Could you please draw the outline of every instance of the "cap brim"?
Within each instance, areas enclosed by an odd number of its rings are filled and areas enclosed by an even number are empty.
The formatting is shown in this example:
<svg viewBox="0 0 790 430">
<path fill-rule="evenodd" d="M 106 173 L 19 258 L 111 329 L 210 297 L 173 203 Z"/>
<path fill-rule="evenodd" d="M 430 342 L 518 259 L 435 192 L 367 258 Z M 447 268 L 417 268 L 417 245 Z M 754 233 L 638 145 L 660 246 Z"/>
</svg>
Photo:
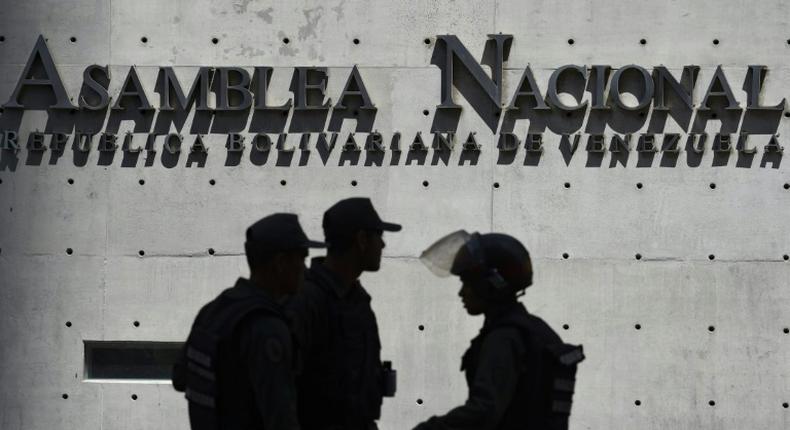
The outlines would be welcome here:
<svg viewBox="0 0 790 430">
<path fill-rule="evenodd" d="M 392 223 L 382 222 L 381 228 L 385 231 L 396 232 L 400 231 L 402 228 L 402 226 L 398 224 Z"/>
</svg>

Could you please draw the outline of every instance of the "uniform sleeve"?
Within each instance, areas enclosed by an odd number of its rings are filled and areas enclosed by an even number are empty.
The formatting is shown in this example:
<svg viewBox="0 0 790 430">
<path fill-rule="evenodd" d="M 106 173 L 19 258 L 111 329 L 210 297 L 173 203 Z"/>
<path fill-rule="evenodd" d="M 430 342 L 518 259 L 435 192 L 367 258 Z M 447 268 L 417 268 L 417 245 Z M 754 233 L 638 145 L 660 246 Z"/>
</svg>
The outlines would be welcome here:
<svg viewBox="0 0 790 430">
<path fill-rule="evenodd" d="M 293 347 L 290 333 L 286 324 L 279 319 L 268 317 L 255 319 L 241 329 L 240 336 L 240 353 L 255 395 L 255 402 L 264 424 L 264 429 L 283 430 L 299 430 L 296 406 L 296 391 L 293 367 Z"/>
<path fill-rule="evenodd" d="M 183 393 L 186 389 L 186 345 L 185 343 L 183 347 L 182 347 L 177 360 L 174 364 L 172 370 L 172 384 L 175 390 Z"/>
<path fill-rule="evenodd" d="M 494 331 L 487 336 L 481 347 L 479 362 L 474 378 L 469 389 L 469 396 L 464 405 L 454 408 L 444 416 L 435 416 L 417 426 L 414 430 L 486 430 L 495 428 L 503 416 L 514 395 L 525 349 L 520 335 L 516 329 L 507 328 Z"/>
</svg>

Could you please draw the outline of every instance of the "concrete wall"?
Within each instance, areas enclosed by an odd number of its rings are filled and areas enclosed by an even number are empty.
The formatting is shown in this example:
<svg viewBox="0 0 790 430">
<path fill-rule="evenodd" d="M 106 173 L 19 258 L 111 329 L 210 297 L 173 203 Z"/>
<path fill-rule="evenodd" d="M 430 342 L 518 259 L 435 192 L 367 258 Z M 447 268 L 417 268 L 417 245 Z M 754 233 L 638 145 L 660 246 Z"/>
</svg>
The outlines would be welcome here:
<svg viewBox="0 0 790 430">
<path fill-rule="evenodd" d="M 398 397 L 385 400 L 381 429 L 403 429 L 464 401 L 466 388 L 459 366 L 461 355 L 483 320 L 466 317 L 457 297 L 457 281 L 436 279 L 416 260 L 421 250 L 436 238 L 455 229 L 508 232 L 523 241 L 534 256 L 535 284 L 523 299 L 530 310 L 544 317 L 569 342 L 584 344 L 588 359 L 580 369 L 572 425 L 576 429 L 786 429 L 790 423 L 790 342 L 790 289 L 789 164 L 762 149 L 774 132 L 786 139 L 789 119 L 778 114 L 774 127 L 752 136 L 758 151 L 749 167 L 737 164 L 744 154 L 733 151 L 722 160 L 708 149 L 700 158 L 683 149 L 674 167 L 665 166 L 662 153 L 645 166 L 633 149 L 628 160 L 607 151 L 596 166 L 582 144 L 569 162 L 560 153 L 560 136 L 547 128 L 543 155 L 534 166 L 522 147 L 510 163 L 495 149 L 497 138 L 458 92 L 455 100 L 464 107 L 457 136 L 474 131 L 483 148 L 472 162 L 456 149 L 447 160 L 429 150 L 424 162 L 387 150 L 380 165 L 366 165 L 370 152 L 350 161 L 336 148 L 325 160 L 317 151 L 254 157 L 248 145 L 238 164 L 228 166 L 224 133 L 204 135 L 210 149 L 204 164 L 190 163 L 186 148 L 174 161 L 160 147 L 125 167 L 120 149 L 109 162 L 95 148 L 85 156 L 69 147 L 60 157 L 47 150 L 38 164 L 30 151 L 3 152 L 0 181 L 0 429 L 140 429 L 187 428 L 186 401 L 168 385 L 151 381 L 134 383 L 84 382 L 83 340 L 182 341 L 199 306 L 247 271 L 242 248 L 244 228 L 262 216 L 275 211 L 296 211 L 311 236 L 320 236 L 321 213 L 336 200 L 355 195 L 370 196 L 384 218 L 404 224 L 403 233 L 388 235 L 382 271 L 363 275 L 381 326 L 384 358 L 394 362 L 400 376 Z M 32 0 L 0 5 L 0 101 L 10 96 L 39 34 L 45 37 L 70 96 L 76 100 L 86 65 L 110 65 L 110 94 L 116 95 L 131 65 L 135 65 L 152 104 L 160 103 L 154 88 L 158 66 L 173 66 L 186 87 L 200 66 L 274 66 L 269 98 L 273 104 L 289 99 L 288 85 L 295 66 L 329 67 L 328 96 L 337 100 L 352 66 L 357 65 L 377 110 L 374 127 L 388 139 L 398 130 L 407 145 L 418 130 L 428 137 L 440 95 L 440 69 L 430 64 L 438 34 L 455 34 L 478 60 L 488 34 L 501 32 L 515 36 L 503 79 L 507 103 L 529 63 L 543 92 L 551 72 L 564 64 L 665 65 L 678 76 L 683 65 L 701 65 L 694 101 L 699 104 L 718 64 L 722 66 L 742 107 L 747 104 L 742 85 L 748 64 L 768 65 L 763 102 L 773 105 L 789 94 L 790 14 L 787 2 L 695 1 L 402 1 L 171 1 Z M 48 113 L 30 111 L 17 127 L 22 137 L 46 127 Z M 522 137 L 535 126 L 523 119 L 513 129 Z M 702 130 L 716 134 L 722 121 L 704 122 Z M 344 141 L 356 122 L 345 121 L 338 140 Z M 185 146 L 195 140 L 186 123 Z M 666 131 L 686 132 L 669 120 Z M 119 134 L 134 127 L 128 120 L 120 125 Z M 299 136 L 291 133 L 287 145 L 298 144 Z M 647 131 L 648 123 L 630 132 Z"/>
</svg>

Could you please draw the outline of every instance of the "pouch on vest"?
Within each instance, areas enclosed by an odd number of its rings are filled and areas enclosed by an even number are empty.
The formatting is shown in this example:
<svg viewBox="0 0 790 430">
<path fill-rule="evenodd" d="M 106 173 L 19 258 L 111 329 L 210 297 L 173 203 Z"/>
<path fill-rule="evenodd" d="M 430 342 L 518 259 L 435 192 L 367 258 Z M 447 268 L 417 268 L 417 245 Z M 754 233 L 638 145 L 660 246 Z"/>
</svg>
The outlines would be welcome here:
<svg viewBox="0 0 790 430">
<path fill-rule="evenodd" d="M 219 337 L 215 334 L 199 327 L 195 327 L 190 335 L 186 348 L 186 388 L 185 395 L 189 402 L 190 418 L 193 429 L 219 429 L 218 417 L 216 412 L 218 390 L 216 378 L 218 351 L 219 353 Z"/>
<path fill-rule="evenodd" d="M 582 345 L 560 344 L 553 344 L 545 347 L 545 350 L 550 368 L 552 377 L 552 414 L 566 417 L 570 415 L 576 379 L 577 365 L 585 359 Z"/>
</svg>

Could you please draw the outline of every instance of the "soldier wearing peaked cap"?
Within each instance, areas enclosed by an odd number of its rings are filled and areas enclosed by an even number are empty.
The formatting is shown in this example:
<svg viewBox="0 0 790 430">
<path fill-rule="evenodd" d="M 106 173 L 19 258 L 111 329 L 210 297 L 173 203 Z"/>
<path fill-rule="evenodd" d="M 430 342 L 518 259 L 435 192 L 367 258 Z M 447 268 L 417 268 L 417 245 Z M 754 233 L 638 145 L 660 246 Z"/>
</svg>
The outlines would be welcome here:
<svg viewBox="0 0 790 430">
<path fill-rule="evenodd" d="M 400 225 L 382 221 L 368 198 L 352 198 L 338 202 L 324 213 L 323 226 L 328 249 L 326 258 L 314 258 L 306 276 L 305 287 L 288 306 L 293 313 L 300 345 L 303 349 L 303 368 L 297 382 L 299 395 L 299 419 L 303 430 L 369 430 L 377 428 L 376 421 L 379 417 L 383 397 L 395 394 L 395 374 L 387 362 L 382 363 L 380 356 L 380 342 L 376 318 L 371 307 L 371 298 L 358 279 L 362 273 L 379 271 L 384 244 L 383 231 L 396 232 L 402 229 Z"/>
<path fill-rule="evenodd" d="M 296 349 L 290 325 L 282 306 L 284 298 L 296 292 L 302 284 L 305 260 L 309 247 L 323 247 L 322 243 L 307 240 L 295 214 L 280 213 L 268 216 L 253 224 L 246 232 L 245 250 L 251 272 L 250 279 L 239 278 L 234 286 L 225 290 L 201 309 L 195 320 L 185 346 L 183 356 L 174 369 L 173 382 L 176 389 L 185 392 L 188 402 L 191 428 L 195 430 L 298 430 L 295 381 Z"/>
</svg>

